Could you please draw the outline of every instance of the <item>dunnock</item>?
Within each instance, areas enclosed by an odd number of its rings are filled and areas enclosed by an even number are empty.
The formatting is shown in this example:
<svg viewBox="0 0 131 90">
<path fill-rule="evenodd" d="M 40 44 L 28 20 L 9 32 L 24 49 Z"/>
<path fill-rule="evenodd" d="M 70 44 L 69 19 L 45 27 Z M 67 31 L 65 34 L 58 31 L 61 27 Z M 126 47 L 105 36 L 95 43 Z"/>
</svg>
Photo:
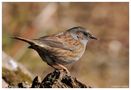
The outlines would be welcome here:
<svg viewBox="0 0 131 90">
<path fill-rule="evenodd" d="M 80 59 L 84 52 L 85 52 L 86 46 L 90 38 L 91 39 L 98 39 L 96 38 L 87 31 L 86 30 L 85 28 L 81 27 L 74 27 L 68 30 L 67 31 L 52 35 L 48 36 L 40 37 L 41 38 L 31 40 L 22 38 L 20 37 L 12 37 L 15 39 L 21 40 L 26 42 L 30 44 L 29 48 L 31 48 L 37 51 L 40 56 L 42 59 L 44 61 L 49 65 L 54 68 L 57 69 L 62 69 L 67 71 L 68 72 L 67 68 L 64 65 L 72 63 Z"/>
</svg>

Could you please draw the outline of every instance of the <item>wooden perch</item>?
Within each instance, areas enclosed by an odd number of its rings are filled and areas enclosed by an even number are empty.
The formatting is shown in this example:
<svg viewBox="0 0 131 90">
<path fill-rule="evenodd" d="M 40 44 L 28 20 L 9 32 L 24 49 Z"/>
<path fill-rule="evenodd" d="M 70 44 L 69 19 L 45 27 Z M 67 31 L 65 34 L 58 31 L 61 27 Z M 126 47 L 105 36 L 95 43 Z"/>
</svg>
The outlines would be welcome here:
<svg viewBox="0 0 131 90">
<path fill-rule="evenodd" d="M 62 72 L 58 70 L 56 70 L 50 73 L 41 81 L 37 75 L 32 82 L 32 85 L 29 87 L 34 88 L 90 88 L 90 86 L 87 86 L 79 81 L 75 78 L 66 74 L 65 72 Z M 25 88 L 29 85 L 26 85 L 23 83 L 19 83 L 18 86 L 20 88 Z"/>
</svg>

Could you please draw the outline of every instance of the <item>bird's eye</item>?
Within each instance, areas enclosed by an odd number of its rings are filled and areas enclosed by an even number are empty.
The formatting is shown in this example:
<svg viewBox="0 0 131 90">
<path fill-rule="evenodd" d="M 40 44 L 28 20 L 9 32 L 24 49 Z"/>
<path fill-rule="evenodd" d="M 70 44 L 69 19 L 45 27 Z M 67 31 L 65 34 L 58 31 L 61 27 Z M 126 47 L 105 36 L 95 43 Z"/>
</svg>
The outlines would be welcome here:
<svg viewBox="0 0 131 90">
<path fill-rule="evenodd" d="M 89 36 L 88 35 L 85 31 L 84 34 L 85 36 Z"/>
<path fill-rule="evenodd" d="M 78 34 L 77 37 L 78 38 L 79 38 Z"/>
</svg>

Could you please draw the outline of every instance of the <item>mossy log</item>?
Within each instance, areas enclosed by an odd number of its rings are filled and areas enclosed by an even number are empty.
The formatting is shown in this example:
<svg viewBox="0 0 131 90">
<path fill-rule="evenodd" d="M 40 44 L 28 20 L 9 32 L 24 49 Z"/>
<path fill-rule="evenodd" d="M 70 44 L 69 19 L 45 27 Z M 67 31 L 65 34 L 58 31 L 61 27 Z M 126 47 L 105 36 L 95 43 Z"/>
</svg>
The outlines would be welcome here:
<svg viewBox="0 0 131 90">
<path fill-rule="evenodd" d="M 64 72 L 58 71 L 60 70 L 56 70 L 50 73 L 41 81 L 39 77 L 37 75 L 32 82 L 32 85 L 29 87 L 34 88 L 90 88 L 90 86 L 87 86 L 79 81 L 75 78 L 69 75 L 68 75 Z M 27 88 L 25 87 L 29 85 L 25 85 L 24 83 L 19 83 L 18 86 L 20 88 Z"/>
</svg>

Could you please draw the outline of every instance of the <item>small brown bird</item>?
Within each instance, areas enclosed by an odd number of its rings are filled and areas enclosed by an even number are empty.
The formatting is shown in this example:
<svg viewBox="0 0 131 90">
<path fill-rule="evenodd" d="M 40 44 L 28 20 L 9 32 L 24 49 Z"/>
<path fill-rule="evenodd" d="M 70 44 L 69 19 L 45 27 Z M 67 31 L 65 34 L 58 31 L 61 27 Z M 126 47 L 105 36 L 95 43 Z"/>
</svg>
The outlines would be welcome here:
<svg viewBox="0 0 131 90">
<path fill-rule="evenodd" d="M 89 40 L 89 39 L 93 39 L 97 40 L 97 38 L 90 34 L 85 28 L 81 27 L 74 27 L 68 30 L 67 31 L 52 35 L 48 36 L 40 37 L 41 38 L 31 40 L 22 38 L 20 37 L 12 37 L 15 39 L 21 40 L 26 42 L 30 44 L 29 48 L 36 50 L 42 59 L 44 61 L 49 65 L 54 68 L 57 69 L 62 69 L 67 71 L 67 73 L 69 72 L 65 66 L 64 65 L 72 63 L 80 59 L 84 52 L 85 52 L 86 46 Z"/>
</svg>

